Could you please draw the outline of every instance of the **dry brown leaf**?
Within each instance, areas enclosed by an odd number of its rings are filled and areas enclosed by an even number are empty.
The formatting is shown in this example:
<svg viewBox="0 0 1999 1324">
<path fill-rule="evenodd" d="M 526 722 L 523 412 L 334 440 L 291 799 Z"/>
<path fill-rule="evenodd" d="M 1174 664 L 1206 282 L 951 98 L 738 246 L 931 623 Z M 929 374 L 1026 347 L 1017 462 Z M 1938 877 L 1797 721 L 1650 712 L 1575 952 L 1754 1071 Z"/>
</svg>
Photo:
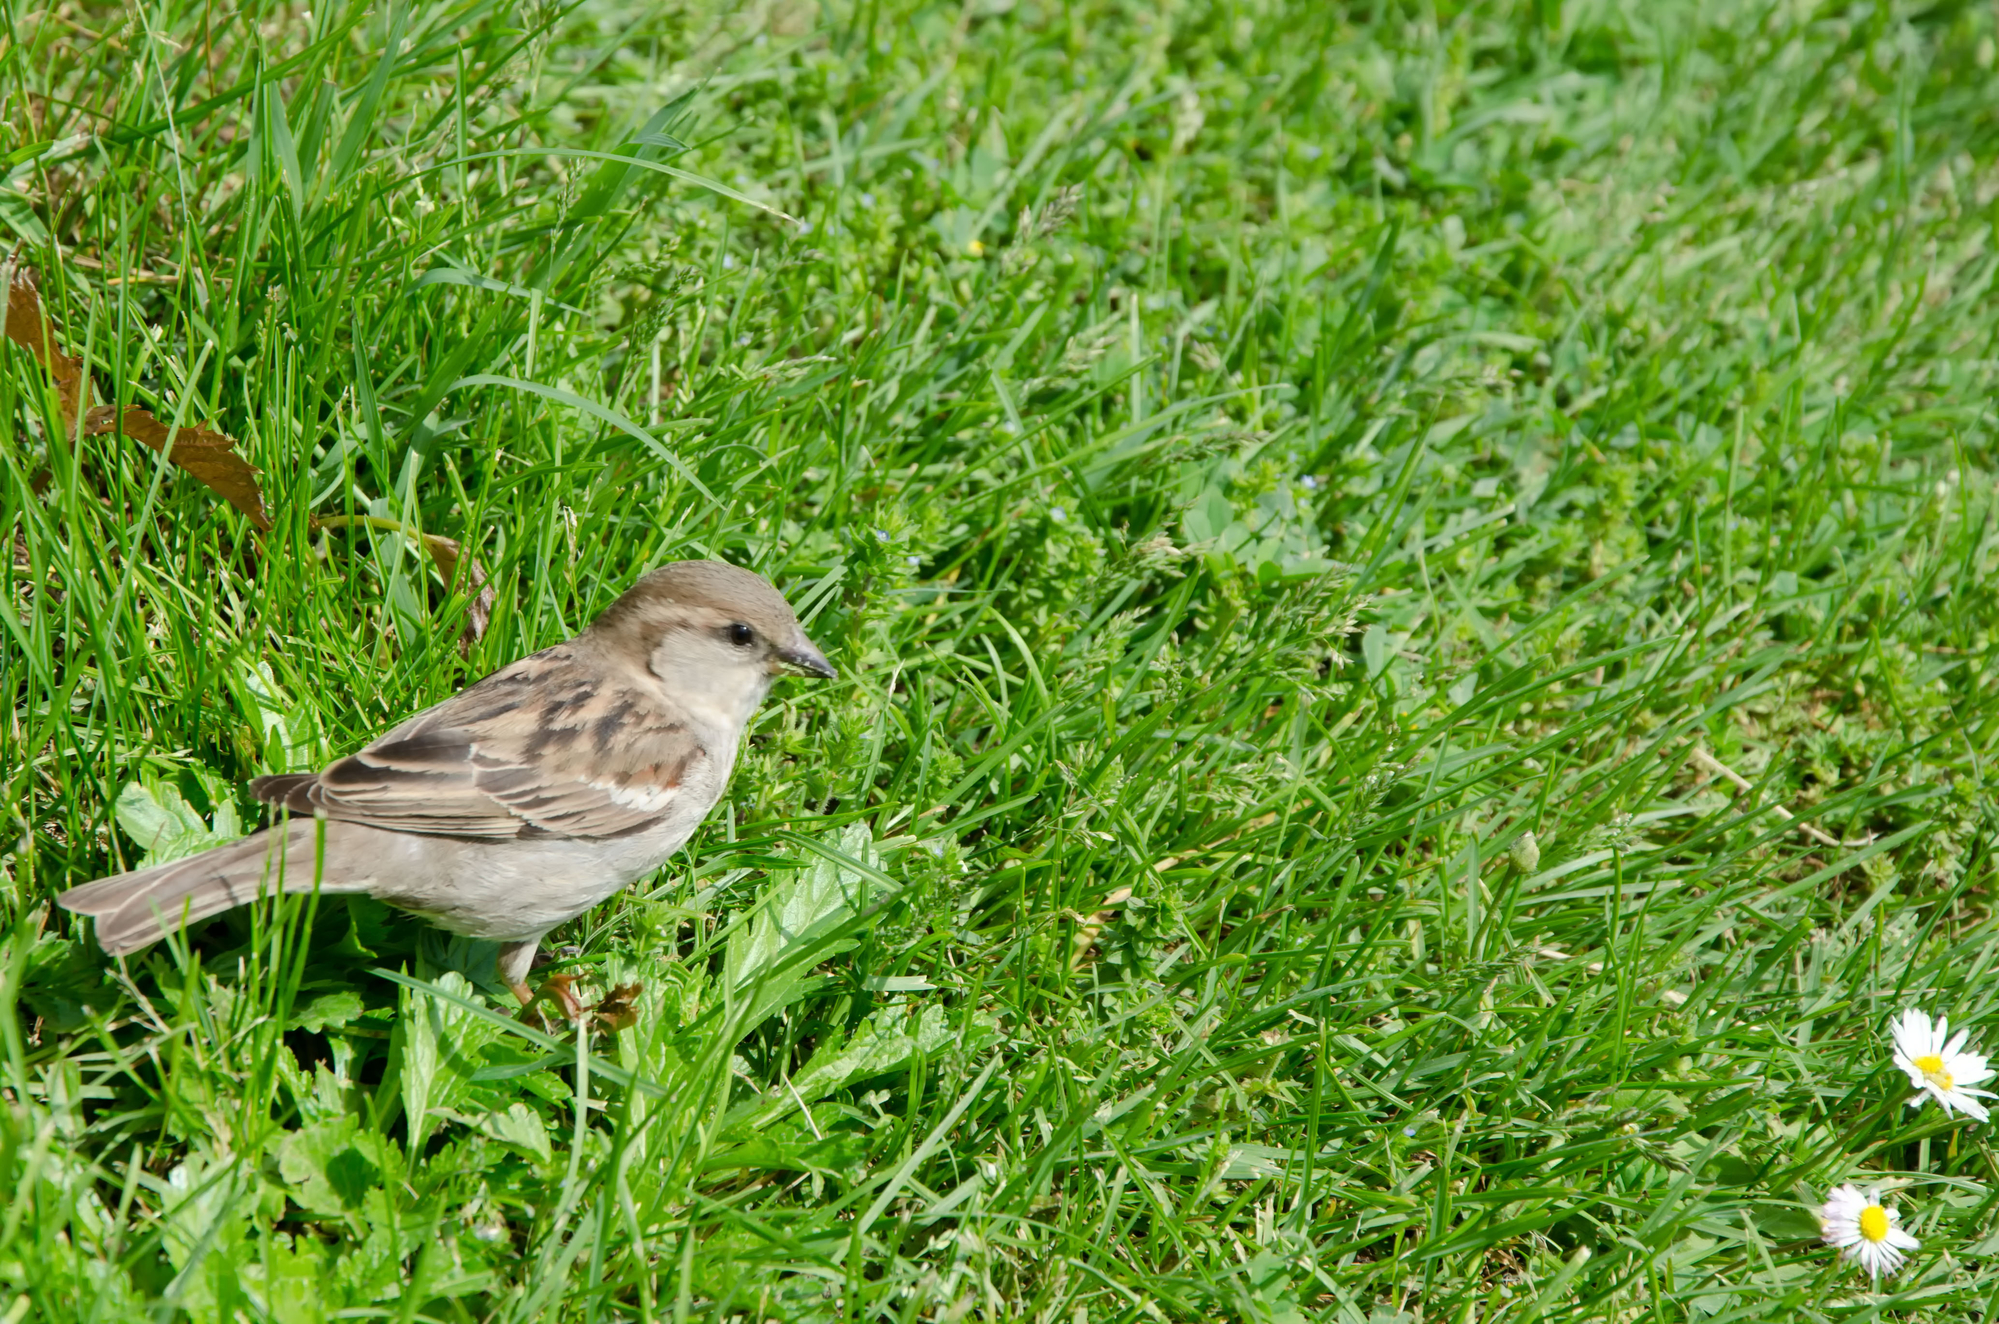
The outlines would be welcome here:
<svg viewBox="0 0 1999 1324">
<path fill-rule="evenodd" d="M 259 529 L 270 529 L 271 523 L 257 479 L 258 471 L 235 450 L 235 440 L 203 424 L 185 424 L 175 433 L 143 407 L 130 406 L 119 417 L 112 406 L 92 410 L 85 427 L 94 434 L 118 431 L 157 452 L 166 451 L 171 436 L 170 460 L 238 509 Z"/>
<path fill-rule="evenodd" d="M 143 407 L 92 406 L 92 383 L 79 360 L 61 353 L 55 324 L 47 314 L 28 270 L 16 266 L 9 272 L 5 335 L 32 355 L 51 376 L 64 428 L 74 432 L 81 411 L 85 433 L 93 435 L 118 432 L 158 452 L 234 506 L 261 531 L 272 527 L 257 477 L 258 471 L 243 458 L 234 439 L 206 424 L 184 424 L 176 432 Z M 461 561 L 473 597 L 459 641 L 462 653 L 485 634 L 494 608 L 495 592 L 477 559 L 465 556 L 458 542 L 442 535 L 422 534 L 420 540 L 448 585 L 455 585 Z M 313 529 L 334 529 L 358 523 L 418 536 L 401 522 L 374 517 L 339 517 L 312 520 Z"/>
<path fill-rule="evenodd" d="M 638 1014 L 637 1001 L 643 990 L 641 983 L 634 982 L 617 986 L 590 1010 L 600 1027 L 615 1033 L 636 1024 Z"/>
<path fill-rule="evenodd" d="M 171 461 L 236 507 L 261 530 L 272 527 L 253 468 L 237 451 L 234 439 L 203 424 L 187 425 L 174 432 L 143 407 L 129 406 L 121 412 L 111 405 L 92 407 L 92 384 L 80 361 L 59 351 L 56 326 L 45 310 L 28 271 L 16 267 L 9 276 L 5 335 L 25 349 L 47 370 L 57 391 L 63 426 L 73 432 L 81 411 L 86 431 L 92 435 L 118 431 L 158 452 L 167 452 Z"/>
<path fill-rule="evenodd" d="M 460 558 L 464 561 L 466 581 L 473 594 L 460 640 L 461 652 L 467 652 L 472 644 L 482 637 L 489 624 L 496 598 L 495 590 L 476 558 L 463 556 L 462 549 L 458 541 L 440 535 L 424 534 L 423 542 L 447 585 L 454 585 Z"/>
<path fill-rule="evenodd" d="M 26 269 L 16 268 L 9 276 L 5 336 L 29 352 L 49 373 L 58 393 L 60 411 L 65 428 L 73 431 L 80 406 L 87 409 L 89 385 L 79 360 L 63 354 L 58 346 L 55 325 L 45 314 L 37 291 Z"/>
</svg>

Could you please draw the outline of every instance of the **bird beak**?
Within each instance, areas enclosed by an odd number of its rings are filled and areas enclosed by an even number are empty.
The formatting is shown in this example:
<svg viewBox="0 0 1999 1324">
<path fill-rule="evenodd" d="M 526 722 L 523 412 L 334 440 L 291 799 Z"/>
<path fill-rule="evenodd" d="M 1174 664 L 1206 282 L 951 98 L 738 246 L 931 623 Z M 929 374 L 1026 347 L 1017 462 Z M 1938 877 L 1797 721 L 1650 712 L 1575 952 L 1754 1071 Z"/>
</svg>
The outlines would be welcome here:
<svg viewBox="0 0 1999 1324">
<path fill-rule="evenodd" d="M 827 679 L 837 678 L 837 671 L 801 631 L 792 645 L 778 650 L 777 657 L 791 669 Z"/>
</svg>

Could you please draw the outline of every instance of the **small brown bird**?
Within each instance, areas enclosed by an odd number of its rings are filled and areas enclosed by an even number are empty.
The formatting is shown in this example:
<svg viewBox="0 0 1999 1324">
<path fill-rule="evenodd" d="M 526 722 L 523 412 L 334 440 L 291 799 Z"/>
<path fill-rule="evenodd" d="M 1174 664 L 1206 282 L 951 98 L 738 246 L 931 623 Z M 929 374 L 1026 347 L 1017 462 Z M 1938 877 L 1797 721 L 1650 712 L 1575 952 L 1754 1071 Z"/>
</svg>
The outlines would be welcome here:
<svg viewBox="0 0 1999 1324">
<path fill-rule="evenodd" d="M 84 884 L 56 898 L 64 908 L 96 918 L 96 938 L 107 953 L 124 954 L 153 943 L 172 930 L 273 892 L 365 893 L 461 935 L 499 941 L 498 973 L 524 1005 L 533 999 L 524 979 L 543 935 L 660 866 L 688 839 L 726 787 L 746 725 L 778 674 L 790 670 L 831 678 L 836 672 L 804 633 L 786 600 L 760 575 L 719 562 L 688 560 L 648 572 L 577 637 L 514 662 L 317 773 L 263 776 L 250 783 L 253 795 L 291 812 L 268 829 L 193 857 Z"/>
</svg>

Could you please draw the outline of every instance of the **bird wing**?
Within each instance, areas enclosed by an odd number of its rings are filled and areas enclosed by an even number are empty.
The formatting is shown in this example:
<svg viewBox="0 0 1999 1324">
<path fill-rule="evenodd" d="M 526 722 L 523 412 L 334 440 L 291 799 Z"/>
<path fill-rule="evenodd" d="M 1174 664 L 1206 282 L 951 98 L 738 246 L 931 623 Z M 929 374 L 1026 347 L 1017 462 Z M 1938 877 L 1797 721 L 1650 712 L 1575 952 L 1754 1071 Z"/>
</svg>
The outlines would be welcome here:
<svg viewBox="0 0 1999 1324">
<path fill-rule="evenodd" d="M 691 723 L 653 688 L 634 679 L 610 679 L 579 663 L 572 645 L 561 645 L 514 663 L 401 725 L 314 776 L 261 777 L 252 783 L 253 794 L 294 811 L 414 833 L 496 839 L 549 835 L 592 839 L 630 835 L 654 825 L 680 800 L 686 778 L 711 758 Z"/>
</svg>

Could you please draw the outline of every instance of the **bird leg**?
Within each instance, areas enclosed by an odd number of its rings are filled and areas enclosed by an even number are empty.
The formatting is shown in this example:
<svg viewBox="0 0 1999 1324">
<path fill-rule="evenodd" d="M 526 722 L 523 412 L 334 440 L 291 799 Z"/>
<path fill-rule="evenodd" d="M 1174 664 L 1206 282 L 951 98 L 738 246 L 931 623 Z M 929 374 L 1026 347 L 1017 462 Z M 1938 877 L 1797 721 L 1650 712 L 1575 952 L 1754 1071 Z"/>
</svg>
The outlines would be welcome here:
<svg viewBox="0 0 1999 1324">
<path fill-rule="evenodd" d="M 497 953 L 496 964 L 498 977 L 525 1007 L 532 1004 L 534 997 L 524 978 L 532 966 L 539 944 L 539 936 L 532 939 L 504 944 Z"/>
</svg>

